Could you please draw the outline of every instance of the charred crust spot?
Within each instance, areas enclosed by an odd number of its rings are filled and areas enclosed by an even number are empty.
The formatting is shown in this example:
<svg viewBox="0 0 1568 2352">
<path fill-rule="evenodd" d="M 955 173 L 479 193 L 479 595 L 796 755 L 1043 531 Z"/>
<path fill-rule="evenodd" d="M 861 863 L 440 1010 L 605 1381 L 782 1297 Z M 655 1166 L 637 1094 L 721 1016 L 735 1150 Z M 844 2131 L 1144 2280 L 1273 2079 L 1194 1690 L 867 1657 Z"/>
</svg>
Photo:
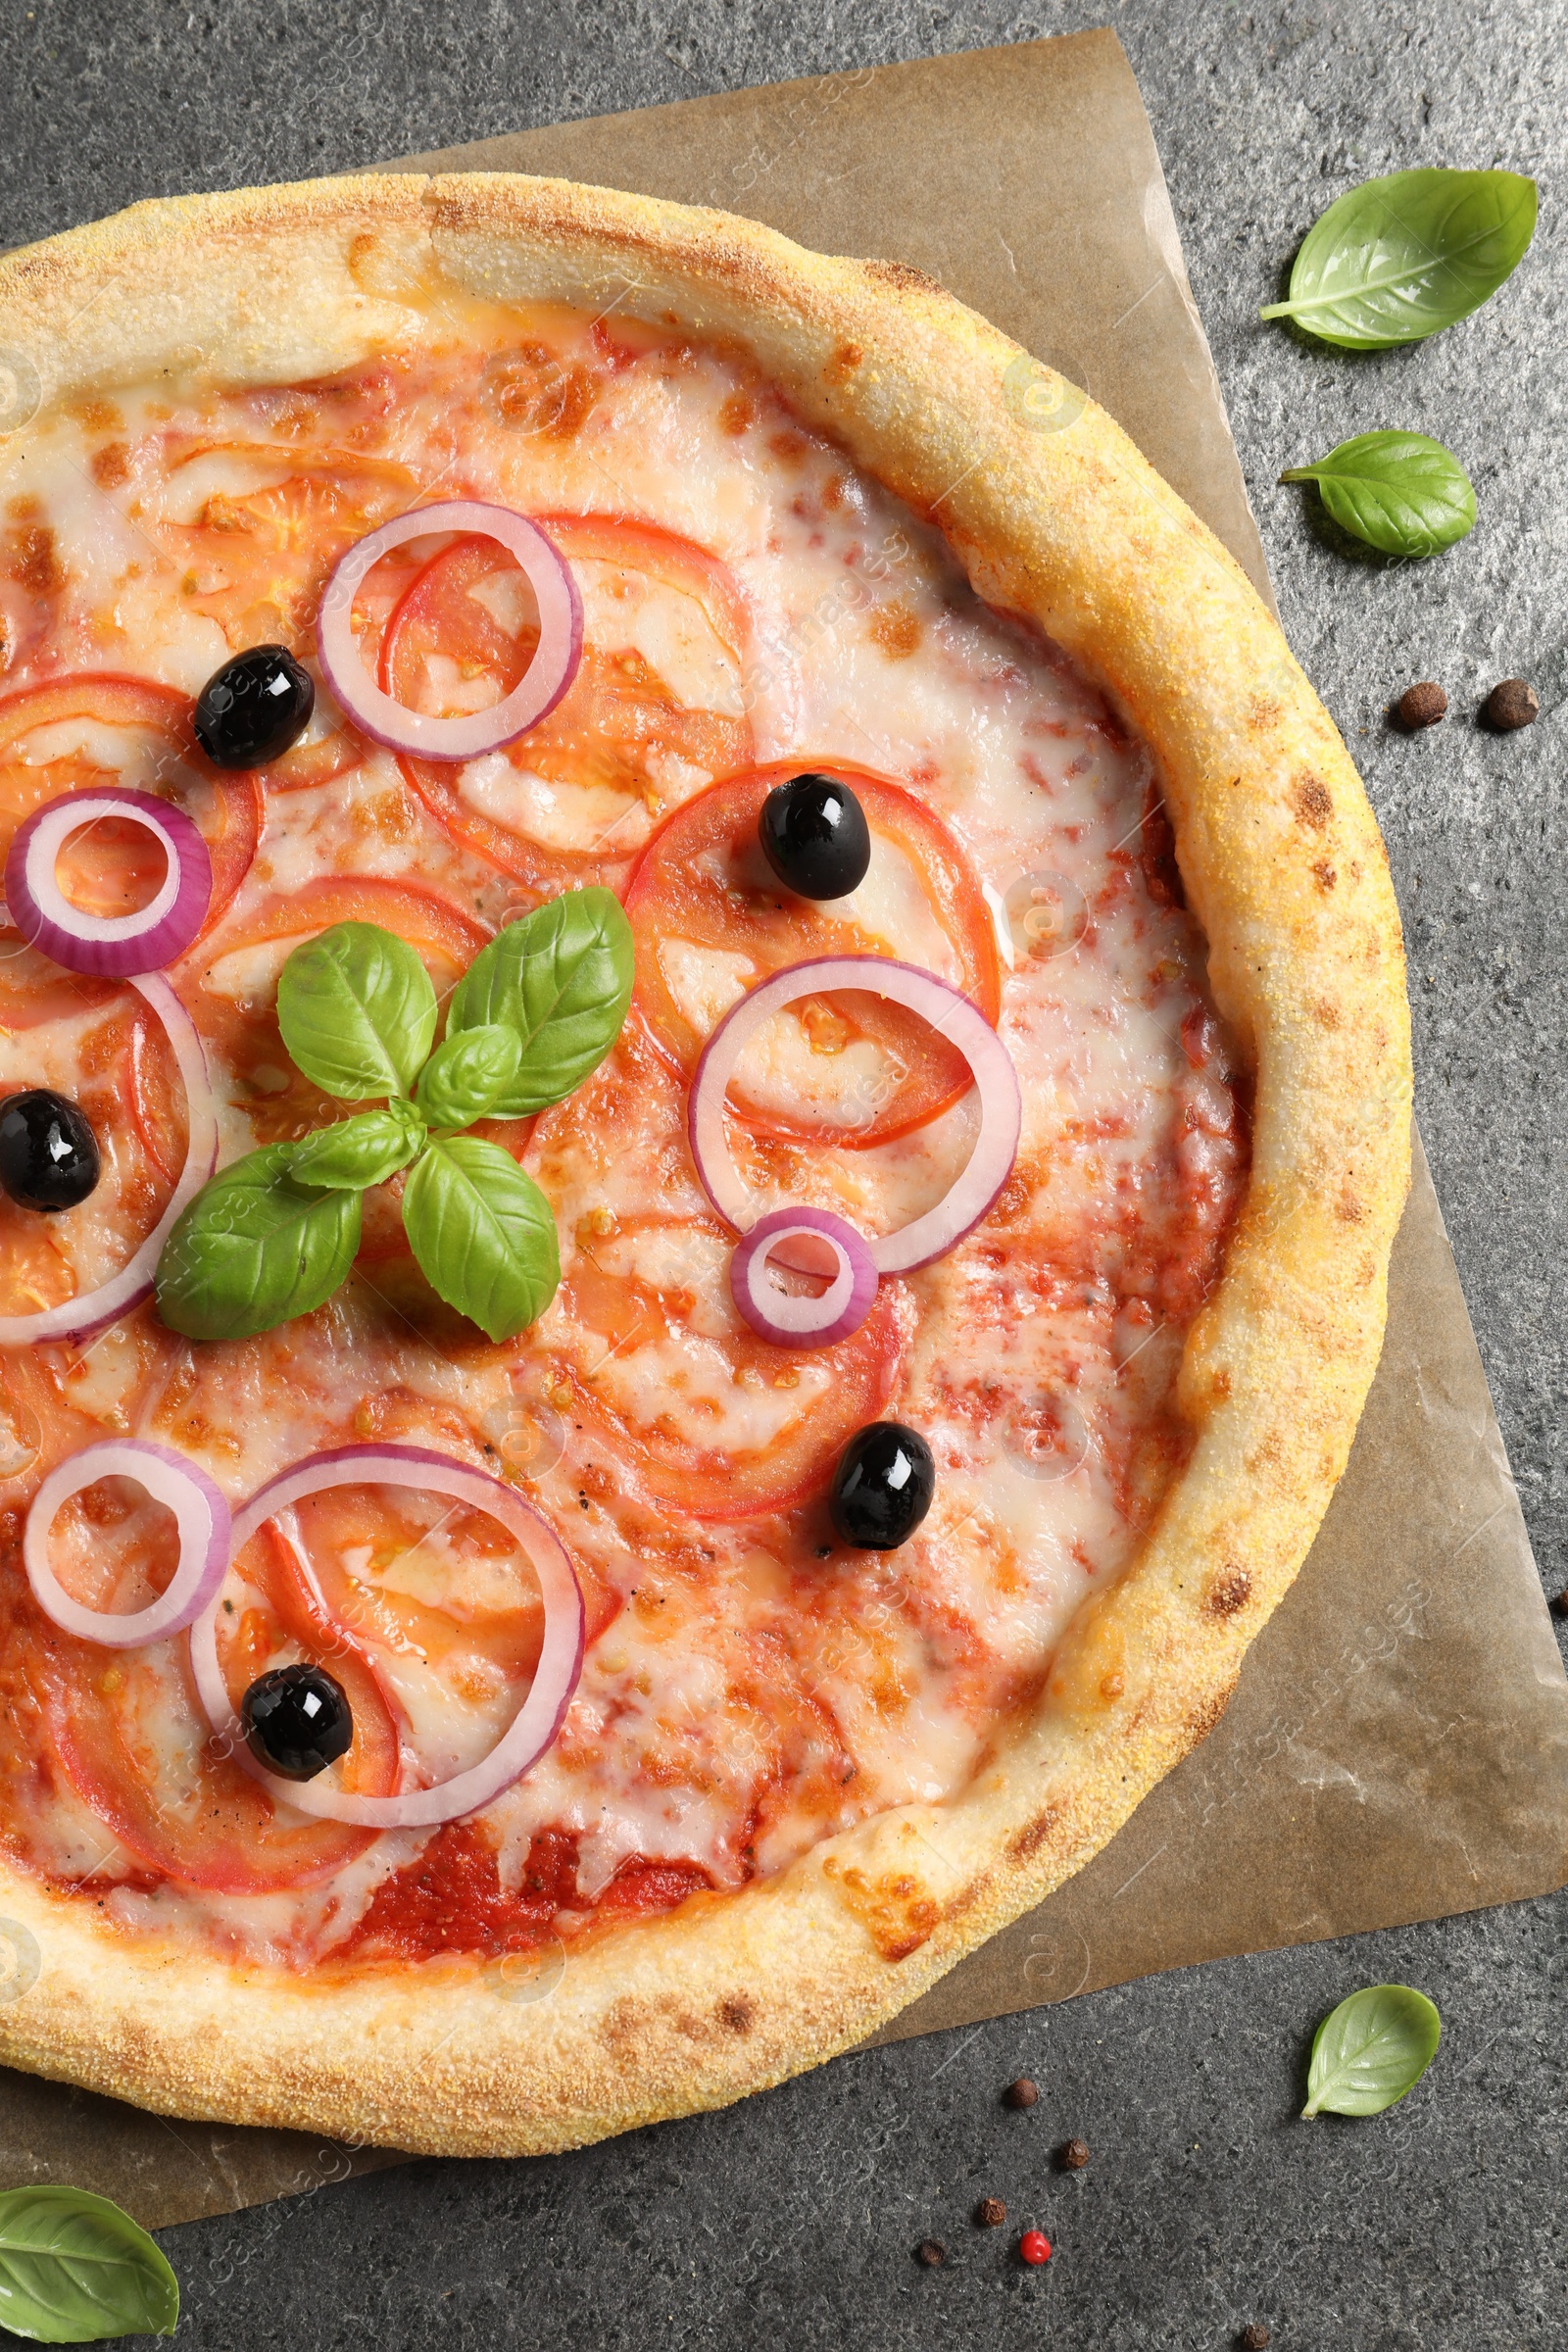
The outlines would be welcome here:
<svg viewBox="0 0 1568 2352">
<path fill-rule="evenodd" d="M 1314 1016 L 1320 1025 L 1330 1032 L 1338 1031 L 1342 1024 L 1342 1016 L 1339 1006 L 1330 1000 L 1321 1000 L 1312 1007 Z"/>
<path fill-rule="evenodd" d="M 1366 1210 L 1348 1180 L 1341 1190 L 1336 1205 L 1336 1213 L 1341 1220 L 1348 1223 L 1358 1223 L 1364 1220 Z"/>
<path fill-rule="evenodd" d="M 1188 1727 L 1192 1736 L 1192 1743 L 1196 1747 L 1214 1730 L 1224 1713 L 1230 1694 L 1228 1689 L 1225 1692 L 1204 1701 L 1188 1717 Z"/>
<path fill-rule="evenodd" d="M 1009 1852 L 1015 1860 L 1024 1861 L 1032 1857 L 1053 1836 L 1059 1817 L 1058 1807 L 1050 1806 L 1032 1822 L 1016 1834 L 1010 1841 Z"/>
<path fill-rule="evenodd" d="M 1215 1370 L 1211 1376 L 1209 1384 L 1210 1395 L 1217 1401 L 1223 1401 L 1232 1395 L 1232 1376 L 1227 1368 L 1221 1367 Z"/>
<path fill-rule="evenodd" d="M 862 364 L 863 354 L 861 347 L 854 342 L 846 342 L 838 347 L 826 364 L 823 371 L 827 382 L 843 386 Z"/>
<path fill-rule="evenodd" d="M 744 2035 L 750 2032 L 756 2016 L 755 2005 L 747 1995 L 738 1994 L 729 1996 L 719 2002 L 716 2013 L 719 2025 L 732 2035 Z"/>
<path fill-rule="evenodd" d="M 916 268 L 897 260 L 868 260 L 861 265 L 865 272 L 898 290 L 941 294 L 944 290 L 938 281 Z"/>
<path fill-rule="evenodd" d="M 1206 1589 L 1203 1605 L 1208 1614 L 1221 1619 L 1228 1619 L 1246 1606 L 1251 1594 L 1252 1583 L 1250 1571 L 1239 1562 L 1227 1562 L 1217 1573 Z"/>
<path fill-rule="evenodd" d="M 1333 815 L 1333 802 L 1328 789 L 1316 775 L 1305 771 L 1295 779 L 1291 795 L 1292 805 L 1298 821 L 1310 830 L 1320 832 L 1326 828 Z"/>
<path fill-rule="evenodd" d="M 1249 715 L 1249 725 L 1253 731 L 1263 732 L 1272 727 L 1281 717 L 1283 706 L 1277 697 L 1260 696 L 1253 700 Z"/>
<path fill-rule="evenodd" d="M 1320 890 L 1326 894 L 1334 889 L 1338 878 L 1334 867 L 1325 860 L 1318 860 L 1310 868 Z"/>
</svg>

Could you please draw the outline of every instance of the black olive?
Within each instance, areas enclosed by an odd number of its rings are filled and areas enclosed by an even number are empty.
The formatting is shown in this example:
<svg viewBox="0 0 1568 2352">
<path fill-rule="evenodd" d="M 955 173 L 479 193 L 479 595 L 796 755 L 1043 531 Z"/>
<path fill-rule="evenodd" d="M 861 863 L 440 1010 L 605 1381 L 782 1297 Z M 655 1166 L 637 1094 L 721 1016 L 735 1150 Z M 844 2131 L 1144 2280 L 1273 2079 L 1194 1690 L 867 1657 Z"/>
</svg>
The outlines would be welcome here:
<svg viewBox="0 0 1568 2352">
<path fill-rule="evenodd" d="M 202 749 L 216 765 L 227 769 L 252 769 L 282 756 L 305 730 L 314 710 L 315 689 L 311 675 L 283 646 L 270 644 L 252 647 L 229 660 L 207 681 L 197 700 L 193 726 Z"/>
<path fill-rule="evenodd" d="M 301 1663 L 270 1670 L 249 1687 L 241 1703 L 240 1715 L 250 1752 L 269 1771 L 297 1782 L 314 1778 L 349 1749 L 353 1736 L 353 1719 L 348 1697 L 336 1680 L 318 1664 Z"/>
<path fill-rule="evenodd" d="M 774 788 L 763 803 L 759 826 L 760 846 L 775 874 L 793 893 L 811 900 L 834 900 L 851 894 L 864 878 L 870 859 L 870 834 L 862 807 L 849 786 L 828 774 L 803 773 Z"/>
<path fill-rule="evenodd" d="M 845 1542 L 860 1548 L 892 1549 L 906 1542 L 925 1518 L 935 1494 L 935 1464 L 929 1446 L 916 1432 L 895 1421 L 868 1424 L 852 1439 L 842 1454 L 831 1489 L 830 1507 L 834 1525 Z"/>
<path fill-rule="evenodd" d="M 12 1199 L 24 1207 L 52 1212 L 75 1207 L 91 1194 L 99 1181 L 101 1166 L 99 1148 L 92 1127 L 77 1105 L 55 1092 L 39 1089 L 13 1095 L 0 1103 L 0 1183 Z"/>
</svg>

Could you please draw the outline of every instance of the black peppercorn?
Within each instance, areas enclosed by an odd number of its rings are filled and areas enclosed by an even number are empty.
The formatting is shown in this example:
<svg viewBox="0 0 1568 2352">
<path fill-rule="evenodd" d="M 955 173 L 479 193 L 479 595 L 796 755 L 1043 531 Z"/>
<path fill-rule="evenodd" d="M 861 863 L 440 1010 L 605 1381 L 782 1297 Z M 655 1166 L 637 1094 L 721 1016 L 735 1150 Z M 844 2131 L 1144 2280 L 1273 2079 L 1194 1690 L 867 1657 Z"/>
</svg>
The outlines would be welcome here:
<svg viewBox="0 0 1568 2352">
<path fill-rule="evenodd" d="M 975 2221 L 980 2227 L 993 2228 L 1004 2226 L 1006 2219 L 1006 2207 L 1002 2199 L 995 2197 L 984 2197 L 978 2203 L 975 2210 Z"/>
<path fill-rule="evenodd" d="M 1266 2352 L 1272 2341 L 1271 2330 L 1262 2323 L 1250 2323 L 1241 2331 L 1240 2342 L 1243 2352 Z"/>
<path fill-rule="evenodd" d="M 941 2241 L 929 2238 L 919 2242 L 915 2249 L 915 2259 L 925 2267 L 937 2268 L 947 2261 L 947 2249 Z"/>
<path fill-rule="evenodd" d="M 1060 2162 L 1064 2170 L 1074 2171 L 1085 2167 L 1090 2159 L 1090 2150 L 1086 2142 L 1080 2138 L 1074 2137 L 1065 2142 L 1060 2151 Z"/>
</svg>

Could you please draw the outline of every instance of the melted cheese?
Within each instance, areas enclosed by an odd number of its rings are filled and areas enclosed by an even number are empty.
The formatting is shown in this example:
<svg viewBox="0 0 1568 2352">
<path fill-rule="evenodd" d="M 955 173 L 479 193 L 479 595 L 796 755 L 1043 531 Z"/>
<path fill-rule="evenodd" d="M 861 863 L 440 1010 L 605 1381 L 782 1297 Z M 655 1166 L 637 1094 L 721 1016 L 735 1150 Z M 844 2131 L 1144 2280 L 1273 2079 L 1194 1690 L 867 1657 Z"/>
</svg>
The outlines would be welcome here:
<svg viewBox="0 0 1568 2352">
<path fill-rule="evenodd" d="M 1182 1451 L 1171 1393 L 1181 1342 L 1240 1190 L 1245 1143 L 1221 1064 L 1183 1042 L 1205 1009 L 1201 942 L 1186 916 L 1150 896 L 1136 858 L 1151 762 L 1054 652 L 976 602 L 942 542 L 726 358 L 631 331 L 611 365 L 582 323 L 554 313 L 521 321 L 592 384 L 575 431 L 517 431 L 495 407 L 480 346 L 393 371 L 391 401 L 323 403 L 311 390 L 172 401 L 161 388 L 118 393 L 114 422 L 48 417 L 0 446 L 0 494 L 47 524 L 60 582 L 8 686 L 84 667 L 126 671 L 195 691 L 233 647 L 308 626 L 323 569 L 320 516 L 350 514 L 331 550 L 416 495 L 475 495 L 536 513 L 636 515 L 728 567 L 747 624 L 735 645 L 689 577 L 596 553 L 573 559 L 592 660 L 680 725 L 550 758 L 528 738 L 457 773 L 456 806 L 550 858 L 626 861 L 666 810 L 710 784 L 723 734 L 750 721 L 753 757 L 877 768 L 927 801 L 971 861 L 1004 963 L 1001 1030 L 1022 1080 L 1025 1130 L 1004 1214 L 902 1286 L 890 1410 L 926 1431 L 940 1466 L 937 1507 L 899 1554 L 817 1553 L 810 1513 L 735 1521 L 648 1491 L 605 1430 L 739 1466 L 782 1458 L 834 1404 L 835 1359 L 807 1353 L 758 1368 L 728 1295 L 729 1250 L 685 1157 L 682 1083 L 651 1057 L 612 1119 L 546 1124 L 532 1157 L 563 1235 L 563 1291 L 518 1348 L 489 1350 L 406 1312 L 401 1277 L 374 1261 L 319 1314 L 258 1342 L 202 1352 L 119 1336 L 55 1357 L 74 1445 L 128 1426 L 185 1447 L 238 1499 L 302 1454 L 369 1435 L 409 1439 L 510 1468 L 572 1549 L 589 1598 L 592 1642 L 561 1739 L 485 1816 L 504 1886 L 519 1887 L 532 1839 L 549 1830 L 576 1837 L 577 1901 L 558 1923 L 570 1934 L 628 1862 L 682 1861 L 729 1888 L 880 1808 L 957 1792 L 1007 1714 L 1038 1691 L 1065 1625 L 1124 1564 Z M 487 927 L 534 898 L 414 796 L 388 754 L 371 748 L 329 781 L 270 793 L 263 847 L 228 916 L 175 985 L 259 1040 L 243 1075 L 218 1055 L 225 1157 L 250 1148 L 290 1076 L 266 1028 L 288 940 L 249 937 L 253 921 L 324 875 L 369 876 L 433 889 Z M 405 1771 L 434 1781 L 484 1753 L 519 1699 L 493 1641 L 533 1600 L 521 1558 L 454 1540 L 435 1529 L 389 1556 L 357 1542 L 313 1568 L 345 1593 L 399 1719 Z M 739 1084 L 754 1109 L 814 1113 L 821 1141 L 746 1161 L 759 1208 L 809 1198 L 881 1233 L 938 1200 L 973 1145 L 972 1099 L 898 1141 L 860 1152 L 843 1138 L 895 1076 L 884 1047 L 797 1005 L 756 1038 Z M 164 1885 L 117 1864 L 89 1805 L 62 1778 L 6 1801 L 24 1847 L 62 1881 L 89 1873 L 128 1934 L 200 1933 L 217 1948 L 300 1965 L 337 1945 L 425 1838 L 382 1837 L 321 1884 L 251 1896 Z M 168 1185 L 109 1096 L 99 1104 L 106 1178 L 87 1206 L 42 1232 L 7 1227 L 7 1310 L 103 1280 L 156 1216 Z M 954 947 L 907 854 L 883 838 L 846 912 L 894 955 L 955 978 Z M 107 1014 L 85 1012 L 0 1034 L 0 1084 L 84 1093 Z M 757 975 L 750 958 L 670 930 L 657 954 L 678 1010 L 705 1037 Z M 134 731 L 74 721 L 37 730 L 2 757 L 39 764 L 83 757 L 133 783 L 190 789 Z M 195 1791 L 200 1730 L 174 1678 L 142 1715 L 161 1788 Z M 22 1406 L 7 1397 L 0 1498 L 24 1500 L 43 1469 Z M 468 591 L 509 634 L 529 620 L 527 592 L 503 568 Z M 494 698 L 451 662 L 428 684 L 447 707 Z M 312 744 L 342 723 L 323 690 Z"/>
</svg>

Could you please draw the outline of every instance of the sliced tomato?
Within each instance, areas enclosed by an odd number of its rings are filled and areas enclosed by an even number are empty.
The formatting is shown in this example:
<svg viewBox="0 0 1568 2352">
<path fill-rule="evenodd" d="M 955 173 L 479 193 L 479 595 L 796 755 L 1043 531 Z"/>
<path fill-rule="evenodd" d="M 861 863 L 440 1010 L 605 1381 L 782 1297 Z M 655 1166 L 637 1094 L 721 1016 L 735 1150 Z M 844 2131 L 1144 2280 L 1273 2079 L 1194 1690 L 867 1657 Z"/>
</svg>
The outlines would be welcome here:
<svg viewBox="0 0 1568 2352">
<path fill-rule="evenodd" d="M 562 1242 L 563 1281 L 555 1301 L 525 1340 L 564 1419 L 595 1433 L 615 1472 L 650 1496 L 678 1503 L 701 1517 L 740 1518 L 779 1509 L 821 1490 L 849 1434 L 875 1413 L 892 1390 L 903 1343 L 904 1288 L 885 1282 L 870 1315 L 854 1335 L 823 1350 L 782 1351 L 753 1335 L 734 1310 L 727 1276 L 736 1239 L 709 1210 L 692 1170 L 684 1130 L 684 1090 L 633 1017 L 604 1062 L 572 1096 L 540 1116 L 523 1160 L 555 1207 Z M 569 1405 L 557 1392 L 569 1382 Z"/>
<path fill-rule="evenodd" d="M 318 1092 L 295 1067 L 282 1044 L 274 1014 L 278 973 L 292 949 L 338 922 L 356 920 L 377 924 L 407 940 L 422 956 L 443 1001 L 491 934 L 453 901 L 422 887 L 378 877 L 321 877 L 313 879 L 296 892 L 273 894 L 211 939 L 183 995 L 198 1028 L 234 1073 L 260 1143 L 297 1136 L 345 1113 L 343 1103 Z"/>
<path fill-rule="evenodd" d="M 204 935 L 220 919 L 254 859 L 264 821 L 264 798 L 259 780 L 249 774 L 220 775 L 202 756 L 191 730 L 191 697 L 159 683 L 104 672 L 81 672 L 0 699 L 0 862 L 21 823 L 46 804 L 69 792 L 121 785 L 171 798 L 194 820 L 206 843 L 213 865 L 213 890 Z M 61 884 L 90 911 L 113 913 L 146 902 L 163 877 L 164 856 L 143 827 L 101 820 L 92 827 L 89 847 L 67 844 L 61 859 Z M 7 993 L 18 993 L 17 958 L 5 962 Z M 8 1026 L 27 1025 L 24 1006 L 16 1022 L 0 1011 Z M 58 967 L 47 966 L 54 987 Z"/>
<path fill-rule="evenodd" d="M 284 442 L 212 441 L 171 447 L 158 508 L 142 517 L 180 570 L 180 592 L 192 609 L 218 621 L 233 651 L 258 643 L 282 642 L 297 651 L 314 651 L 317 609 L 328 574 L 351 545 L 414 503 L 419 491 L 415 476 L 401 464 L 352 451 L 326 449 L 307 453 Z"/>
<path fill-rule="evenodd" d="M 134 1425 L 146 1400 L 165 1385 L 181 1346 L 147 1307 L 123 1319 L 79 1359 L 66 1343 L 5 1351 L 0 1357 L 0 1511 L 24 1505 L 50 1469 L 86 1446 Z M 30 1303 L 8 1286 L 0 1290 L 8 1311 L 27 1311 Z M 10 1260 L 10 1235 L 0 1238 L 0 1251 Z"/>
<path fill-rule="evenodd" d="M 284 1828 L 266 1790 L 212 1742 L 186 1671 L 176 1684 L 171 1660 L 136 1651 L 111 1666 L 100 1649 L 56 1636 L 41 1642 L 39 1671 L 46 1741 L 70 1786 L 128 1855 L 163 1879 L 229 1893 L 284 1891 L 328 1878 L 368 1846 L 376 1833 L 326 1821 Z M 391 1793 L 392 1782 L 370 1793 Z"/>
<path fill-rule="evenodd" d="M 785 1354 L 742 1325 L 728 1298 L 726 1270 L 735 1238 L 713 1221 L 621 1218 L 612 1236 L 580 1238 L 551 1316 L 548 1341 L 557 1369 L 573 1390 L 564 1417 L 596 1431 L 618 1469 L 655 1497 L 674 1502 L 699 1517 L 728 1521 L 784 1509 L 823 1490 L 850 1435 L 876 1415 L 894 1386 L 902 1340 L 896 1284 L 884 1284 L 868 1318 L 853 1336 L 821 1350 Z"/>
<path fill-rule="evenodd" d="M 329 1490 L 292 1507 L 287 1535 L 273 1522 L 266 1531 L 289 1586 L 272 1577 L 270 1585 L 302 1642 L 334 1634 L 368 1661 L 383 1653 L 456 1676 L 459 1693 L 497 1699 L 506 1686 L 530 1683 L 543 1638 L 543 1613 L 534 1573 L 506 1530 L 484 1514 L 435 1495 L 420 1498 L 403 1490 L 369 1485 Z"/>
<path fill-rule="evenodd" d="M 673 814 L 644 852 L 624 897 L 637 947 L 637 1000 L 653 1034 L 683 1075 L 691 1075 L 706 1039 L 730 1005 L 759 981 L 783 968 L 827 955 L 889 955 L 931 970 L 967 995 L 994 1023 L 1000 1006 L 1000 971 L 993 920 L 973 868 L 952 833 L 913 795 L 890 780 L 837 761 L 831 767 L 859 797 L 873 839 L 867 879 L 849 900 L 813 904 L 781 888 L 762 857 L 757 830 L 762 803 L 775 785 L 811 764 L 804 760 L 759 768 L 716 785 Z M 962 1055 L 916 1016 L 865 992 L 844 991 L 802 1001 L 776 1017 L 780 1043 L 758 1072 L 748 1062 L 730 1088 L 730 1104 L 756 1132 L 867 1148 L 911 1131 L 959 1100 L 972 1082 Z"/>
<path fill-rule="evenodd" d="M 74 1268 L 93 1265 L 99 1281 L 126 1259 L 161 1216 L 184 1160 L 188 1126 L 183 1085 L 164 1027 L 139 995 L 122 983 L 73 991 L 43 988 L 28 1016 L 51 1004 L 71 1017 L 93 1016 L 78 1028 L 69 1054 L 56 1054 L 59 1034 L 34 1016 L 18 1025 L 20 1035 L 2 1094 L 36 1085 L 60 1089 L 75 1100 L 99 1140 L 104 1170 L 90 1200 L 66 1219 L 42 1216 L 0 1196 L 0 1313 L 25 1314 L 69 1301 L 83 1287 Z M 10 992 L 0 989 L 0 1008 L 9 1009 Z"/>
<path fill-rule="evenodd" d="M 754 757 L 745 684 L 750 629 L 744 596 L 726 567 L 693 544 L 653 525 L 609 516 L 537 516 L 571 564 L 584 600 L 584 644 L 577 675 L 557 709 L 500 755 L 462 765 L 404 758 L 407 780 L 453 837 L 538 889 L 569 879 L 614 879 L 646 839 L 662 811 Z M 494 541 L 466 537 L 436 556 L 405 594 L 381 641 L 382 688 L 413 708 L 448 713 L 494 705 L 519 681 L 538 642 L 536 613 L 519 567 Z"/>
</svg>

